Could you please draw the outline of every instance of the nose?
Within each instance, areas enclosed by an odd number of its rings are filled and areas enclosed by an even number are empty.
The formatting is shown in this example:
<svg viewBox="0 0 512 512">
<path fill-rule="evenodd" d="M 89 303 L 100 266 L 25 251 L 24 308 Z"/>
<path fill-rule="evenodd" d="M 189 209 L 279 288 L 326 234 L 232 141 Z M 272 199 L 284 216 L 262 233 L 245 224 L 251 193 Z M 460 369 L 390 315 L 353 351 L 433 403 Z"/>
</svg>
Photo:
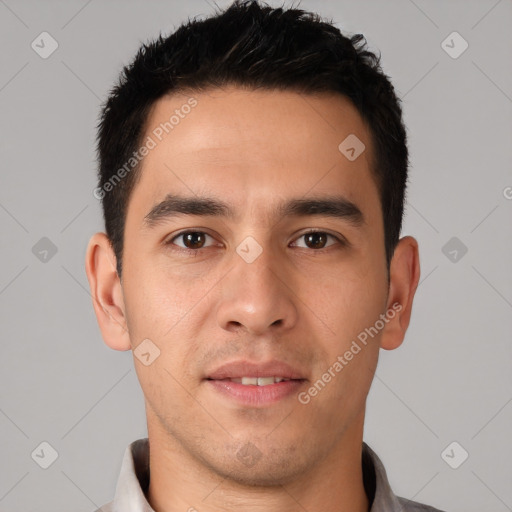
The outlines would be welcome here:
<svg viewBox="0 0 512 512">
<path fill-rule="evenodd" d="M 234 267 L 226 276 L 222 283 L 222 295 L 217 312 L 217 317 L 220 327 L 231 332 L 246 332 L 252 335 L 260 335 L 268 332 L 279 333 L 289 330 L 296 324 L 298 315 L 296 302 L 297 297 L 290 273 L 286 271 L 284 263 L 280 263 L 279 258 L 273 257 L 269 249 L 264 249 L 257 259 L 249 263 L 237 254 L 233 255 Z"/>
</svg>

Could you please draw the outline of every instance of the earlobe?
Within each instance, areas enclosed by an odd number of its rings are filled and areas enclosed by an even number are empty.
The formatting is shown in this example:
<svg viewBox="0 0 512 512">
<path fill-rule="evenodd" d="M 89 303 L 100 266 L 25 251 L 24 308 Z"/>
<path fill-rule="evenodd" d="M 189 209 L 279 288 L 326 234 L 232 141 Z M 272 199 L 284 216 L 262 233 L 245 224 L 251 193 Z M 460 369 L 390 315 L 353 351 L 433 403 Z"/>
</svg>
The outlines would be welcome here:
<svg viewBox="0 0 512 512">
<path fill-rule="evenodd" d="M 387 307 L 390 319 L 382 334 L 381 341 L 381 349 L 392 350 L 399 347 L 403 341 L 410 321 L 414 296 L 418 285 L 420 274 L 420 268 L 418 243 L 411 235 L 401 238 L 396 247 L 390 266 L 390 282 Z"/>
<path fill-rule="evenodd" d="M 123 351 L 131 349 L 129 334 L 127 327 L 124 301 L 121 283 L 116 270 L 116 257 L 106 233 L 97 233 L 91 237 L 86 252 L 85 267 L 93 301 L 93 306 L 104 341 L 111 349 Z"/>
</svg>

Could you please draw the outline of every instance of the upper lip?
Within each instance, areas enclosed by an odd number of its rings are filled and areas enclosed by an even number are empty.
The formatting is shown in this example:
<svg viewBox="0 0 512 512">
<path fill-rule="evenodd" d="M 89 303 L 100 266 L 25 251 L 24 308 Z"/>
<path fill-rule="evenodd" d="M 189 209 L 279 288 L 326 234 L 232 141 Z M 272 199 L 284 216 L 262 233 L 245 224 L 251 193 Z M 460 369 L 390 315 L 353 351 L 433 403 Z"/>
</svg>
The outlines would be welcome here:
<svg viewBox="0 0 512 512">
<path fill-rule="evenodd" d="M 289 364 L 275 360 L 262 363 L 258 363 L 249 361 L 235 361 L 223 364 L 211 372 L 207 374 L 206 378 L 212 380 L 217 380 L 247 377 L 279 377 L 289 379 L 303 379 L 305 378 L 301 372 L 293 368 Z"/>
</svg>

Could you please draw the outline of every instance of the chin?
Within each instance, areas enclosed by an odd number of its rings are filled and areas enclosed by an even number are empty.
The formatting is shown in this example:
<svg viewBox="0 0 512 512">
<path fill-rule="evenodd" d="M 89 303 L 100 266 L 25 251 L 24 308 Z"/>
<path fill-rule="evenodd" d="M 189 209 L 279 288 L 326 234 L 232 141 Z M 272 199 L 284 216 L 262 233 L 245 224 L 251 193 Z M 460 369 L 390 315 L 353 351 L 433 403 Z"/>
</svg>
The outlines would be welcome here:
<svg viewBox="0 0 512 512">
<path fill-rule="evenodd" d="M 225 469 L 216 472 L 226 479 L 241 486 L 246 487 L 260 488 L 277 487 L 285 485 L 293 481 L 297 476 L 297 472 L 288 467 L 281 465 L 277 466 L 273 464 L 262 464 L 258 467 L 248 468 L 241 468 L 238 464 L 229 468 L 222 468 Z"/>
<path fill-rule="evenodd" d="M 286 450 L 273 448 L 265 453 L 261 453 L 252 442 L 246 442 L 242 447 L 234 450 L 232 445 L 225 450 L 225 454 L 233 454 L 232 456 L 224 457 L 210 465 L 211 469 L 220 476 L 244 487 L 276 487 L 288 484 L 310 471 L 317 461 L 314 456 L 310 461 L 305 452 L 299 452 L 293 446 Z"/>
</svg>

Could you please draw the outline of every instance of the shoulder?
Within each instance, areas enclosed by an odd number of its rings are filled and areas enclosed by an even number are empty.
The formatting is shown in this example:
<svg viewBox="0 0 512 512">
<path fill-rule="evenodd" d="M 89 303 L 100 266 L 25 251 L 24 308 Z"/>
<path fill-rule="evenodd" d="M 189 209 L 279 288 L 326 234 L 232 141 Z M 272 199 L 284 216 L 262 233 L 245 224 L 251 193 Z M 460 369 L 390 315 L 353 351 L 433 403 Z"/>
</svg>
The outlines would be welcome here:
<svg viewBox="0 0 512 512">
<path fill-rule="evenodd" d="M 398 497 L 398 500 L 402 508 L 401 507 L 402 512 L 444 512 L 428 505 L 423 504 L 404 498 Z"/>
</svg>

